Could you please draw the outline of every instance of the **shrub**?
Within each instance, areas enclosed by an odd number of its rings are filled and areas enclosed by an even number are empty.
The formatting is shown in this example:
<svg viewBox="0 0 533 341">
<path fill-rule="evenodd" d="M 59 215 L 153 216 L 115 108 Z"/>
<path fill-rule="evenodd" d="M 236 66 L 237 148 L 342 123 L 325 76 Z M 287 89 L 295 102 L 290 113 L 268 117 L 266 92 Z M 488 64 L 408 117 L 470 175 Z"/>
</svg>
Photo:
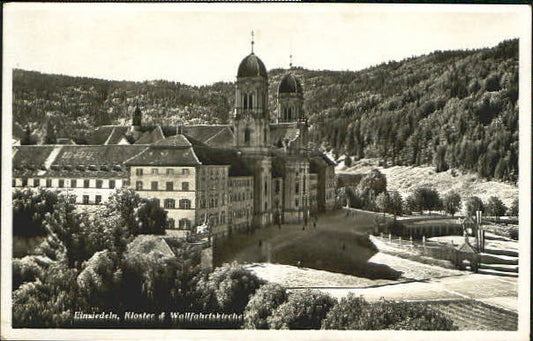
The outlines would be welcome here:
<svg viewBox="0 0 533 341">
<path fill-rule="evenodd" d="M 268 325 L 267 318 L 272 315 L 273 312 L 276 308 L 287 300 L 287 293 L 284 287 L 277 284 L 269 284 L 262 285 L 251 298 L 246 307 L 244 314 L 244 328 L 253 329 L 268 329 Z"/>
<path fill-rule="evenodd" d="M 268 319 L 269 327 L 273 329 L 320 329 L 322 321 L 328 312 L 335 304 L 336 300 L 326 294 L 313 290 L 307 290 L 291 293 L 287 301 L 279 306 Z"/>
<path fill-rule="evenodd" d="M 453 216 L 457 212 L 458 212 L 461 206 L 461 199 L 460 195 L 455 192 L 451 191 L 453 192 L 450 192 L 444 197 L 443 204 L 445 211 Z"/>
<path fill-rule="evenodd" d="M 505 205 L 503 203 L 499 198 L 495 196 L 491 196 L 488 200 L 487 204 L 485 206 L 487 214 L 491 216 L 495 216 L 498 217 L 504 215 L 507 209 Z"/>
<path fill-rule="evenodd" d="M 323 328 L 330 329 L 382 330 L 383 329 L 406 330 L 455 330 L 453 322 L 442 314 L 421 303 L 411 303 L 390 301 L 382 299 L 378 303 L 368 304 L 363 298 L 359 298 L 349 295 L 332 308 L 323 322 Z"/>
<path fill-rule="evenodd" d="M 208 303 L 212 300 L 209 296 L 213 296 L 216 306 L 206 307 L 214 310 L 218 310 L 227 313 L 242 313 L 247 305 L 250 298 L 255 292 L 264 282 L 252 273 L 235 262 L 231 264 L 225 264 L 221 267 L 216 268 L 207 278 L 200 280 L 198 289 L 203 295 Z"/>
<path fill-rule="evenodd" d="M 343 298 L 336 304 L 331 309 L 327 314 L 325 319 L 322 322 L 322 329 L 362 329 L 359 322 L 361 321 L 361 316 L 364 311 L 368 309 L 368 303 L 361 297 L 357 297 L 351 293 L 348 296 Z"/>
<path fill-rule="evenodd" d="M 476 215 L 476 211 L 484 211 L 484 207 L 483 203 L 479 197 L 473 196 L 469 198 L 468 199 L 465 206 L 466 206 L 466 211 L 468 216 L 474 216 Z"/>
<path fill-rule="evenodd" d="M 417 211 L 421 212 L 425 210 L 437 210 L 442 209 L 442 201 L 437 191 L 431 188 L 419 187 L 407 198 L 407 203 L 409 207 L 412 211 Z"/>
</svg>

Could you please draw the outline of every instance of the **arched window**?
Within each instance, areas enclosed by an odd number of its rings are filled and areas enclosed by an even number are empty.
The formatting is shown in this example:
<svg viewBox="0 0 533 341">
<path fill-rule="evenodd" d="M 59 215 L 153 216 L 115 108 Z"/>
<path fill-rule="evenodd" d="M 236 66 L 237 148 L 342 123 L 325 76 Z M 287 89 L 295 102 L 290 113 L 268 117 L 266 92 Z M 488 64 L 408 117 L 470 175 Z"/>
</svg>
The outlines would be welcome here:
<svg viewBox="0 0 533 341">
<path fill-rule="evenodd" d="M 245 110 L 248 106 L 248 98 L 247 94 L 244 94 L 243 99 L 243 107 Z"/>
<path fill-rule="evenodd" d="M 268 143 L 267 142 L 267 137 L 268 131 L 265 127 L 264 130 L 264 144 Z"/>
<path fill-rule="evenodd" d="M 253 94 L 248 94 L 248 108 L 251 109 L 253 108 Z"/>
<path fill-rule="evenodd" d="M 183 199 L 179 200 L 179 208 L 182 209 L 190 209 L 191 207 L 191 201 L 188 199 Z"/>
<path fill-rule="evenodd" d="M 251 136 L 251 130 L 250 128 L 246 128 L 244 132 L 244 141 L 246 145 L 249 145 L 250 144 Z"/>
<path fill-rule="evenodd" d="M 292 109 L 290 106 L 288 109 L 288 119 L 289 121 L 292 120 Z"/>
</svg>

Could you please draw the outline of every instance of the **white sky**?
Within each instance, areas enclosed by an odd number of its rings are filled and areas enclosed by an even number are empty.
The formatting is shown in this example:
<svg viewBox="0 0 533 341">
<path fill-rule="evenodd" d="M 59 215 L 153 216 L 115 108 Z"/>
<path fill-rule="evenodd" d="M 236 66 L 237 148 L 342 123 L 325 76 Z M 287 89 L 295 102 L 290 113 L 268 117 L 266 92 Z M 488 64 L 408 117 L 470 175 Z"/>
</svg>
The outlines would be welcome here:
<svg viewBox="0 0 533 341">
<path fill-rule="evenodd" d="M 440 50 L 475 48 L 493 46 L 505 39 L 518 37 L 524 28 L 524 20 L 517 20 L 519 6 L 416 5 L 290 4 L 55 4 L 8 4 L 4 9 L 4 54 L 12 67 L 44 72 L 109 79 L 142 80 L 165 79 L 195 85 L 234 80 L 240 60 L 250 52 L 250 30 L 255 30 L 255 51 L 269 69 L 288 66 L 291 51 L 294 65 L 310 69 L 357 70 L 391 60 L 396 60 Z"/>
</svg>

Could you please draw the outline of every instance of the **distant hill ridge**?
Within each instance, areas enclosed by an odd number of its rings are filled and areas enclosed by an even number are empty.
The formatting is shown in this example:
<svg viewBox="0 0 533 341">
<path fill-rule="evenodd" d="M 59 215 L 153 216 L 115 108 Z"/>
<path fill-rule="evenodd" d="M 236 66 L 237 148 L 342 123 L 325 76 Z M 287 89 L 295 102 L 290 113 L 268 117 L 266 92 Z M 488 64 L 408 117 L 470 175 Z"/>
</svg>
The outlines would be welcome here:
<svg viewBox="0 0 533 341">
<path fill-rule="evenodd" d="M 385 165 L 433 165 L 439 171 L 455 168 L 477 172 L 482 177 L 516 182 L 518 172 L 518 39 L 501 42 L 497 47 L 473 50 L 438 51 L 425 55 L 382 64 L 359 71 L 314 71 L 298 68 L 291 69 L 303 82 L 312 140 L 337 155 L 350 155 L 356 158 L 380 158 Z M 144 82 L 110 81 L 90 78 L 43 74 L 38 72 L 13 70 L 13 135 L 25 142 L 52 140 L 57 137 L 81 138 L 96 125 L 109 124 L 128 124 L 130 115 L 137 104 L 142 109 L 146 124 L 174 125 L 181 121 L 196 124 L 226 123 L 233 105 L 234 83 L 221 82 L 206 86 L 193 86 L 161 80 Z M 274 69 L 269 71 L 269 83 L 270 108 L 275 116 L 275 97 L 279 82 L 287 70 Z"/>
</svg>

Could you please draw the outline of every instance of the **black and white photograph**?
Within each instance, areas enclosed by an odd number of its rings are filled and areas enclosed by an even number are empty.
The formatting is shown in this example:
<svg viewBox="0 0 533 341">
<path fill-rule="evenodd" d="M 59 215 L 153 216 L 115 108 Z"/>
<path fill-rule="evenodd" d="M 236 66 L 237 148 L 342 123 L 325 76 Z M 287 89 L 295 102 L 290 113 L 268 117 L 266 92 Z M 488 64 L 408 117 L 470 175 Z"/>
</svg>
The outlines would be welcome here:
<svg viewBox="0 0 533 341">
<path fill-rule="evenodd" d="M 3 3 L 2 150 L 2 298 L 1 339 L 256 339 L 355 340 L 426 339 L 527 340 L 530 334 L 531 158 L 531 7 L 523 5 L 456 5 L 233 3 L 138 4 L 124 3 Z"/>
</svg>

